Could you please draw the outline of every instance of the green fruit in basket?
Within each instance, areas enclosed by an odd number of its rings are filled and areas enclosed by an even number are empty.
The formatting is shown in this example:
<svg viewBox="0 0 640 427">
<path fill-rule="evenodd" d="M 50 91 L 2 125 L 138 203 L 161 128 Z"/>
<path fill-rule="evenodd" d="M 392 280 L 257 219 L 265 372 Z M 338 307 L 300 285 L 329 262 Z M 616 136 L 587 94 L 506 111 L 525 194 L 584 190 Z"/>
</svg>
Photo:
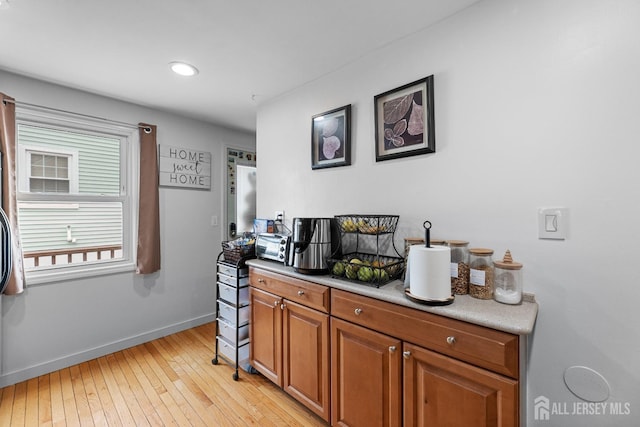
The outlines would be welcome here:
<svg viewBox="0 0 640 427">
<path fill-rule="evenodd" d="M 374 268 L 373 271 L 373 281 L 377 283 L 384 283 L 388 281 L 389 280 L 389 276 L 387 272 L 383 269 L 379 268 Z"/>
<path fill-rule="evenodd" d="M 358 280 L 368 282 L 373 278 L 373 270 L 371 267 L 365 266 L 359 269 L 357 273 L 358 279 Z"/>
<path fill-rule="evenodd" d="M 359 265 L 347 264 L 345 268 L 345 276 L 349 279 L 354 280 L 356 279 L 358 275 Z"/>
<path fill-rule="evenodd" d="M 337 276 L 341 276 L 345 274 L 345 267 L 344 263 L 340 262 L 338 262 L 333 266 L 332 273 L 333 275 Z"/>
</svg>

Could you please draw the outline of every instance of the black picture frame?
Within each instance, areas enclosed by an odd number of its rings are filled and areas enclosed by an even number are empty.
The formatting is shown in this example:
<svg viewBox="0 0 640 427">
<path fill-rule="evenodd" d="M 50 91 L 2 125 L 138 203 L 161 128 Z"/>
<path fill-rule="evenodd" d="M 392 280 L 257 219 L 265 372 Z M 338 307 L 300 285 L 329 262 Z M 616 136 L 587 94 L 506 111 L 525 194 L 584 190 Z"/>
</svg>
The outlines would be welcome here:
<svg viewBox="0 0 640 427">
<path fill-rule="evenodd" d="M 312 169 L 319 169 L 351 165 L 351 104 L 312 116 L 311 153 L 311 161 Z"/>
<path fill-rule="evenodd" d="M 424 78 L 383 93 L 374 97 L 375 119 L 375 138 L 376 162 L 436 152 L 435 139 L 434 100 L 434 75 Z"/>
</svg>

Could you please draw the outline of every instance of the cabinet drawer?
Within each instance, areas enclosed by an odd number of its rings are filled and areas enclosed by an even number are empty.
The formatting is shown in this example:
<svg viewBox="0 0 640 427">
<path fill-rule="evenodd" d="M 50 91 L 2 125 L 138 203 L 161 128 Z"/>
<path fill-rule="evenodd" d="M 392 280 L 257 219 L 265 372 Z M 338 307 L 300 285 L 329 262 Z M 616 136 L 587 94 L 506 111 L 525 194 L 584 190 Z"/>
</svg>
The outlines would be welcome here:
<svg viewBox="0 0 640 427">
<path fill-rule="evenodd" d="M 325 286 L 309 282 L 295 278 L 251 267 L 250 270 L 250 284 L 256 288 L 272 293 L 289 300 L 323 312 L 328 313 L 329 309 L 329 288 Z"/>
<path fill-rule="evenodd" d="M 220 354 L 233 363 L 237 363 L 244 368 L 249 362 L 249 344 L 242 345 L 237 348 L 238 352 L 238 356 L 236 361 L 236 347 L 231 343 L 226 340 L 221 336 L 215 337 L 218 341 L 218 347 Z"/>
<path fill-rule="evenodd" d="M 218 272 L 223 274 L 227 276 L 236 277 L 246 277 L 248 273 L 248 268 L 244 267 L 239 269 L 234 265 L 230 265 L 222 263 L 218 263 Z"/>
<path fill-rule="evenodd" d="M 221 300 L 218 300 L 218 304 L 219 316 L 223 318 L 228 322 L 233 325 L 242 325 L 246 324 L 249 320 L 250 310 L 250 306 L 241 307 L 239 308 L 231 305 Z M 238 323 L 236 323 L 236 315 L 237 319 Z"/>
<path fill-rule="evenodd" d="M 219 298 L 231 304 L 231 305 L 242 306 L 249 304 L 249 287 L 238 288 L 219 282 L 218 284 L 219 294 Z"/>
<path fill-rule="evenodd" d="M 228 276 L 219 273 L 217 276 L 218 277 L 218 281 L 234 287 L 238 286 L 242 287 L 247 285 L 249 281 L 248 277 L 240 278 Z"/>
<path fill-rule="evenodd" d="M 446 318 L 418 310 L 335 289 L 331 292 L 331 315 L 401 339 L 406 341 L 491 370 L 517 379 L 519 374 L 518 367 L 518 336 L 452 319 Z"/>
<path fill-rule="evenodd" d="M 217 318 L 219 335 L 225 338 L 230 344 L 236 345 L 236 329 L 237 329 L 238 339 L 242 346 L 243 341 L 247 340 L 249 336 L 249 324 L 237 328 L 227 320 L 223 318 Z"/>
</svg>

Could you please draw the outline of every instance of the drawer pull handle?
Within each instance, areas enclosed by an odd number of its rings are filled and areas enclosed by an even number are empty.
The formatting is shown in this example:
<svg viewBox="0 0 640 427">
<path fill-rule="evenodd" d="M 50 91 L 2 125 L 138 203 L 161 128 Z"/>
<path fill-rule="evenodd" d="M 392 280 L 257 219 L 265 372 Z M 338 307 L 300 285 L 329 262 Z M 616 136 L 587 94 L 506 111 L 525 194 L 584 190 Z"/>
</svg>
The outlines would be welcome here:
<svg viewBox="0 0 640 427">
<path fill-rule="evenodd" d="M 394 352 L 396 351 L 396 346 L 390 346 L 389 348 L 389 352 L 393 353 Z"/>
<path fill-rule="evenodd" d="M 411 352 L 409 351 L 405 351 L 403 352 L 403 356 L 405 359 L 409 359 L 410 355 L 411 357 Z"/>
<path fill-rule="evenodd" d="M 355 315 L 359 316 L 362 313 L 362 309 L 360 308 L 356 308 L 354 311 Z"/>
<path fill-rule="evenodd" d="M 297 294 L 299 295 L 297 296 L 301 296 L 304 295 L 304 291 L 302 290 L 298 290 Z"/>
<path fill-rule="evenodd" d="M 456 339 L 455 336 L 448 336 L 446 340 L 449 345 L 452 345 L 456 343 Z"/>
</svg>

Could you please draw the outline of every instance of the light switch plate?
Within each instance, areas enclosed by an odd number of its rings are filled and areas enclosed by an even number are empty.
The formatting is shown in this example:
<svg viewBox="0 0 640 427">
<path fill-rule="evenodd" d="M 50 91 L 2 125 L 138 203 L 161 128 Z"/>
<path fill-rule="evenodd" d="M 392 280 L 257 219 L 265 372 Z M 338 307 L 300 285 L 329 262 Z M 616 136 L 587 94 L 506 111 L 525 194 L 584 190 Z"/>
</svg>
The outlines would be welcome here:
<svg viewBox="0 0 640 427">
<path fill-rule="evenodd" d="M 538 235 L 539 239 L 553 239 L 562 240 L 566 239 L 566 233 L 568 225 L 568 208 L 538 208 Z"/>
</svg>

